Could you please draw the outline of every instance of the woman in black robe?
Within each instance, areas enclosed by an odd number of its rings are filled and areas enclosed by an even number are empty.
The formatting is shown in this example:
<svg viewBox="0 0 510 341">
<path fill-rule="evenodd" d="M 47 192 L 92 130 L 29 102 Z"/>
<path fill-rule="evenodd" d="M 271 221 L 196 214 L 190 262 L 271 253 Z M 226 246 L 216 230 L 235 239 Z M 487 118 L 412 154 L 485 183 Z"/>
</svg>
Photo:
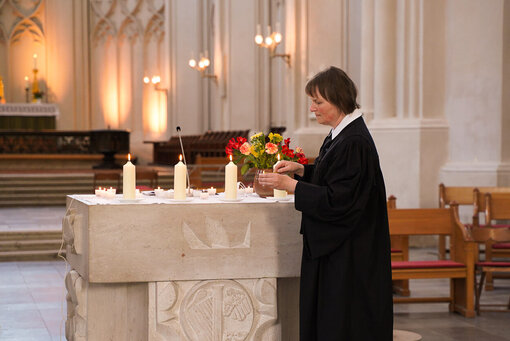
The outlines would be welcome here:
<svg viewBox="0 0 510 341">
<path fill-rule="evenodd" d="M 316 75 L 306 86 L 306 92 L 312 101 L 310 109 L 316 116 L 318 123 L 331 126 L 332 130 L 325 140 L 313 165 L 302 165 L 288 161 L 281 161 L 275 168 L 275 173 L 261 175 L 259 179 L 263 185 L 295 193 L 295 208 L 302 212 L 301 232 L 303 236 L 303 247 L 300 289 L 300 341 L 389 341 L 393 339 L 393 314 L 391 276 L 390 245 L 385 188 L 376 147 L 362 117 L 356 100 L 357 92 L 354 83 L 343 71 L 334 66 Z M 295 174 L 294 179 L 284 174 Z"/>
</svg>

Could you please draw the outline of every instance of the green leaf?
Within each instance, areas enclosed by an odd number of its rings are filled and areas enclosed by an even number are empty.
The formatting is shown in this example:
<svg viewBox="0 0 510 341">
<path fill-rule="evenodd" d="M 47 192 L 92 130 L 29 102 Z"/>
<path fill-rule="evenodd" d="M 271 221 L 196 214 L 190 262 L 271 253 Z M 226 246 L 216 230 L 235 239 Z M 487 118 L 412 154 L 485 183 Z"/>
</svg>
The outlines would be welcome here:
<svg viewBox="0 0 510 341">
<path fill-rule="evenodd" d="M 241 174 L 244 175 L 250 168 L 250 164 L 247 163 L 243 165 L 241 169 Z"/>
</svg>

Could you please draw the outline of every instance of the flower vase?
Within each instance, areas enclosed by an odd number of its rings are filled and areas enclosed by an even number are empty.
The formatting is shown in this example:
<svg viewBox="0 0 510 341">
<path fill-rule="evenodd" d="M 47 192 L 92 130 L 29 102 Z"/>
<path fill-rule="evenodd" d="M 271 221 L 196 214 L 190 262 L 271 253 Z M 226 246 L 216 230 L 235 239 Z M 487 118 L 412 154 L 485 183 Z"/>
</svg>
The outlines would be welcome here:
<svg viewBox="0 0 510 341">
<path fill-rule="evenodd" d="M 274 171 L 271 169 L 257 169 L 255 174 L 253 186 L 254 192 L 258 194 L 260 197 L 265 198 L 269 196 L 273 196 L 273 189 L 270 187 L 261 185 L 259 182 L 259 174 L 266 173 L 271 173 Z"/>
</svg>

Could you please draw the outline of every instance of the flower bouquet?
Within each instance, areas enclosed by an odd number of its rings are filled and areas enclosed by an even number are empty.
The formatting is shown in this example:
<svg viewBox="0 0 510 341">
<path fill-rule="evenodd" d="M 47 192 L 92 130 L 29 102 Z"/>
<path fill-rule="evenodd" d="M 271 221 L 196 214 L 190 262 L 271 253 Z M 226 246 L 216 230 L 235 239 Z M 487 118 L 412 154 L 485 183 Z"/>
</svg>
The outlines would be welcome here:
<svg viewBox="0 0 510 341">
<path fill-rule="evenodd" d="M 290 143 L 290 138 L 285 139 L 279 134 L 270 133 L 266 136 L 261 132 L 251 136 L 249 142 L 243 137 L 231 138 L 228 143 L 225 149 L 227 155 L 232 155 L 234 164 L 243 163 L 241 170 L 241 174 L 245 174 L 250 168 L 263 169 L 271 169 L 278 160 L 278 155 L 280 155 L 280 160 L 285 160 L 294 161 L 303 164 L 308 164 L 308 160 L 305 156 L 302 149 L 298 147 L 294 150 L 289 147 Z"/>
</svg>

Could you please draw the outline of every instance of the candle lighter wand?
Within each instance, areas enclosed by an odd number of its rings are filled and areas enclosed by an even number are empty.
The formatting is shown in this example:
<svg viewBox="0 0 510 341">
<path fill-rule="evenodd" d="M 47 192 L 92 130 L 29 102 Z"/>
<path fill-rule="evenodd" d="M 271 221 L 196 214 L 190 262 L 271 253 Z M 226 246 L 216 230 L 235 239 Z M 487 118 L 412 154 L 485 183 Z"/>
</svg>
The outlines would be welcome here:
<svg viewBox="0 0 510 341">
<path fill-rule="evenodd" d="M 189 177 L 189 173 L 186 160 L 182 142 L 181 133 L 180 135 L 181 130 L 180 126 L 177 126 L 176 129 L 179 138 L 181 149 L 181 150 L 183 157 L 184 164 L 186 165 L 186 173 L 188 186 L 187 187 L 189 190 L 191 187 L 190 179 Z"/>
</svg>

